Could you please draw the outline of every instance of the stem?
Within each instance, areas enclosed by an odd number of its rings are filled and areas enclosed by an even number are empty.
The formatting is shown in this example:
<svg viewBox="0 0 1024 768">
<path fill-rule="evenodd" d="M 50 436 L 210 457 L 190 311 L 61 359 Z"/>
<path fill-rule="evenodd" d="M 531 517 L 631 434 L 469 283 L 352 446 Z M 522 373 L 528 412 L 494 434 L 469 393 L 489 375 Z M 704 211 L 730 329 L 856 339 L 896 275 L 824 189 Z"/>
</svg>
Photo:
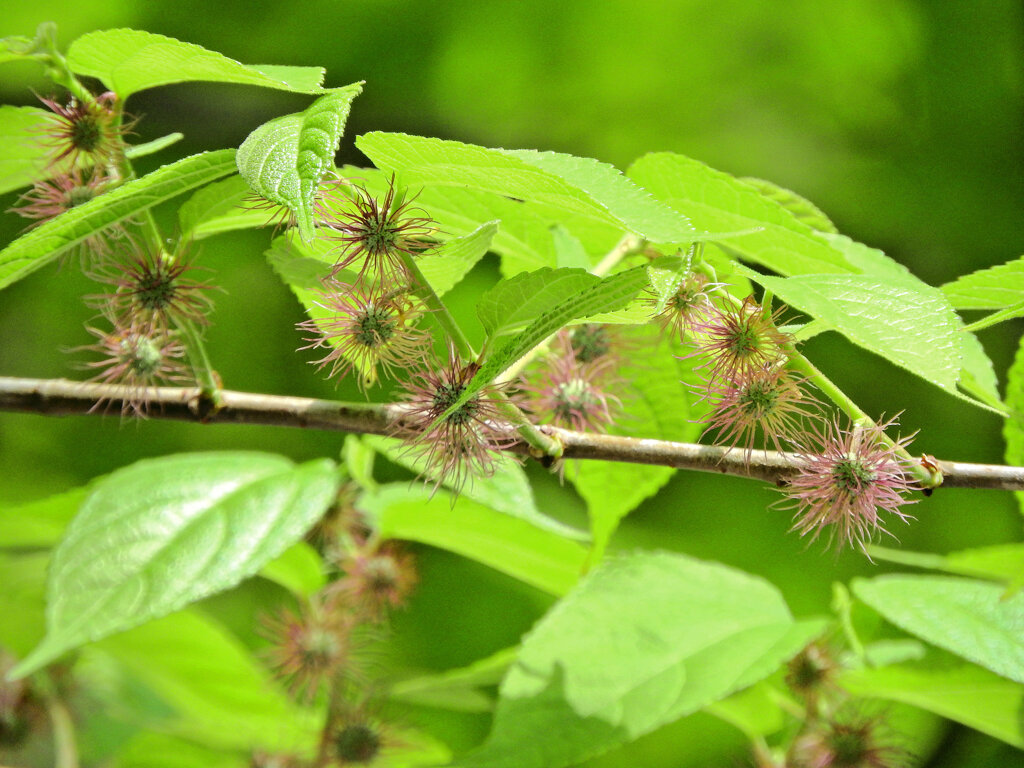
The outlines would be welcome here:
<svg viewBox="0 0 1024 768">
<path fill-rule="evenodd" d="M 183 338 L 190 364 L 197 382 L 200 386 L 202 398 L 214 407 L 218 407 L 221 384 L 217 375 L 211 363 L 200 332 L 193 322 L 189 320 L 184 320 L 179 328 Z"/>
<path fill-rule="evenodd" d="M 42 674 L 35 677 L 36 688 L 40 691 L 52 724 L 55 754 L 55 768 L 78 768 L 79 764 L 74 725 L 70 712 L 58 693 L 54 680 L 49 676 Z"/>
<path fill-rule="evenodd" d="M 404 263 L 417 287 L 415 293 L 422 298 L 452 342 L 459 353 L 464 359 L 470 361 L 475 359 L 476 354 L 464 333 L 440 298 L 426 279 L 413 257 L 401 251 Z"/>
<path fill-rule="evenodd" d="M 147 389 L 148 417 L 204 423 L 253 424 L 385 435 L 406 412 L 403 405 L 336 401 L 221 390 L 218 410 L 203 414 L 198 403 L 203 393 L 195 388 L 157 387 Z M 654 465 L 759 479 L 779 486 L 800 469 L 802 459 L 796 452 L 754 451 L 748 458 L 746 450 L 717 446 L 578 432 L 547 426 L 536 429 L 563 446 L 562 458 L 590 459 Z M 97 401 L 108 402 L 111 409 L 119 411 L 124 400 L 132 401 L 139 393 L 123 386 L 63 380 L 0 377 L 0 410 L 28 412 L 46 415 L 103 415 L 95 407 Z M 1024 491 L 1024 467 L 934 460 L 945 479 L 941 487 Z M 510 453 L 530 454 L 526 441 L 508 446 Z"/>
</svg>

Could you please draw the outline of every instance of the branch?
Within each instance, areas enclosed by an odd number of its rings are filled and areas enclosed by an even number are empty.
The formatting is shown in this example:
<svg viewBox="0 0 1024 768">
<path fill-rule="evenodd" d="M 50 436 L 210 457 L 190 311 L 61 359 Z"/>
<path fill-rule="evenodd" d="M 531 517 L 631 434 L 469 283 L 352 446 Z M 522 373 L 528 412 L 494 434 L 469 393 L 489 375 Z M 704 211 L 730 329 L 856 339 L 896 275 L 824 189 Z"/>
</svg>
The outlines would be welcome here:
<svg viewBox="0 0 1024 768">
<path fill-rule="evenodd" d="M 200 389 L 161 387 L 145 391 L 149 417 L 204 423 L 255 424 L 386 435 L 404 414 L 404 407 L 398 404 L 358 403 L 221 390 L 219 407 L 213 410 L 203 398 Z M 800 467 L 798 454 L 773 451 L 753 451 L 747 464 L 744 451 L 716 446 L 578 432 L 547 426 L 538 429 L 564 444 L 564 459 L 594 459 L 665 466 L 753 478 L 780 485 Z M 56 415 L 100 413 L 121 409 L 125 399 L 137 399 L 140 393 L 122 386 L 65 380 L 0 377 L 0 410 Z M 1024 467 L 976 464 L 940 460 L 935 462 L 943 474 L 943 487 L 1024 490 Z M 529 447 L 522 440 L 509 446 L 511 451 L 529 456 Z M 106 403 L 106 408 L 98 408 L 96 403 Z"/>
</svg>

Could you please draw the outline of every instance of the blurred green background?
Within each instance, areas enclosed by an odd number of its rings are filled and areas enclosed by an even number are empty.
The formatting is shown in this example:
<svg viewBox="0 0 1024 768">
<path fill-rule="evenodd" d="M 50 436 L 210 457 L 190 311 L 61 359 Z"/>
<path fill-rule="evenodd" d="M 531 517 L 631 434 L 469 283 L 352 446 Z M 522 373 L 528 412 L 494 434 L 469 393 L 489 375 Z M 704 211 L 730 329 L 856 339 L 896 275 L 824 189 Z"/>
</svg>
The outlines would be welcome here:
<svg viewBox="0 0 1024 768">
<path fill-rule="evenodd" d="M 8 3 L 0 20 L 0 35 L 31 35 L 40 21 L 56 20 L 62 45 L 90 30 L 126 26 L 179 37 L 248 63 L 323 65 L 331 86 L 365 79 L 365 92 L 355 103 L 338 162 L 367 163 L 352 146 L 352 136 L 376 128 L 450 138 L 491 146 L 559 150 L 625 166 L 648 150 L 675 150 L 737 175 L 767 178 L 817 202 L 845 234 L 884 250 L 932 284 L 1021 255 L 1024 227 L 1024 10 L 1012 0 L 849 0 L 845 2 L 742 0 L 588 0 L 497 2 L 380 0 L 285 2 L 73 2 Z M 832 582 L 884 570 L 849 552 L 838 557 L 787 535 L 788 515 L 766 509 L 774 494 L 756 483 L 684 473 L 626 520 L 614 544 L 671 548 L 761 574 L 780 586 L 799 617 L 827 610 Z M 120 422 L 117 416 L 60 419 L 0 413 L 0 504 L 56 493 L 142 457 L 177 451 L 248 447 L 283 452 L 297 459 L 338 455 L 342 436 L 263 428 Z M 323 382 L 296 352 L 300 309 L 261 258 L 268 236 L 259 232 L 219 237 L 202 245 L 201 257 L 224 290 L 208 337 L 226 387 L 272 393 L 350 397 L 355 391 Z M 399 617 L 393 640 L 396 657 L 404 666 L 439 669 L 461 665 L 515 642 L 548 604 L 538 593 L 450 555 L 420 550 L 423 582 L 410 610 Z M 1003 449 L 1000 419 L 926 386 L 878 359 L 827 334 L 809 341 L 806 353 L 871 414 L 901 412 L 904 431 L 920 430 L 913 448 L 945 458 L 999 463 Z M 94 289 L 72 268 L 53 265 L 0 295 L 0 375 L 74 377 L 72 348 L 91 341 L 81 326 L 93 316 L 77 297 Z M 140 169 L 195 151 L 238 145 L 260 122 L 307 105 L 304 97 L 239 87 L 200 84 L 164 87 L 132 97 L 128 109 L 140 117 L 137 141 L 181 130 L 187 140 Z M 947 490 L 916 505 L 917 522 L 897 533 L 906 548 L 941 552 L 1020 539 L 1020 518 L 1011 494 Z M 739 735 L 711 718 L 697 715 L 592 764 L 665 766 L 736 765 L 743 748 Z M 1019 765 L 1020 754 L 962 728 L 941 733 L 932 766 Z M 29 87 L 48 92 L 36 67 L 5 64 L 0 87 L 3 103 L 34 104 Z M 1017 321 L 981 334 L 1002 382 L 1024 325 Z M 580 503 L 572 492 L 533 467 L 543 509 L 579 520 Z M 433 718 L 431 727 L 458 748 L 483 736 L 486 718 Z M 477 268 L 455 300 L 471 323 L 471 289 L 496 279 L 494 262 Z M 23 221 L 9 214 L 0 219 L 4 244 L 18 233 Z"/>
</svg>

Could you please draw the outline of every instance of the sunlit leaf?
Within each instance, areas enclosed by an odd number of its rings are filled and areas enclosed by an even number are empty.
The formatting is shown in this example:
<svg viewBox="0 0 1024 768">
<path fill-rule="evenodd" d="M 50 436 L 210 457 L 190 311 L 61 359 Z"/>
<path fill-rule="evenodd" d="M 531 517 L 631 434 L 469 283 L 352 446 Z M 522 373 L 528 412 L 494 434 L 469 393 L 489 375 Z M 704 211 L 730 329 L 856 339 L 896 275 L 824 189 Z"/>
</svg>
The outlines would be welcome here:
<svg viewBox="0 0 1024 768">
<path fill-rule="evenodd" d="M 201 81 L 244 84 L 309 94 L 322 93 L 324 69 L 319 67 L 274 66 L 245 65 L 197 45 L 154 33 L 123 28 L 88 33 L 76 39 L 68 49 L 67 60 L 73 72 L 97 78 L 122 99 L 142 90 L 172 83 Z"/>
<path fill-rule="evenodd" d="M 600 282 L 600 278 L 582 269 L 545 269 L 527 272 L 503 280 L 481 296 L 477 304 L 477 315 L 489 337 L 500 336 L 523 328 L 540 315 L 562 302 Z"/>
</svg>

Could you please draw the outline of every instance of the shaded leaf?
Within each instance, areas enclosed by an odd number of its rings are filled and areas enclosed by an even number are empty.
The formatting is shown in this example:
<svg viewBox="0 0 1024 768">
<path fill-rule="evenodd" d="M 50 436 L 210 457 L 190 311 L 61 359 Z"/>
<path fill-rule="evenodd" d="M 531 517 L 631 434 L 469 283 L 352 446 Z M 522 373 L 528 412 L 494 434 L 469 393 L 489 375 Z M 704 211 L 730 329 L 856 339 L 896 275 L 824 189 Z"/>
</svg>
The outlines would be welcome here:
<svg viewBox="0 0 1024 768">
<path fill-rule="evenodd" d="M 142 461 L 115 472 L 97 483 L 53 554 L 48 586 L 47 634 L 42 643 L 16 669 L 14 674 L 26 675 L 73 648 L 162 616 L 210 594 L 229 588 L 254 573 L 301 537 L 333 502 L 339 480 L 333 463 L 325 460 L 297 466 L 282 457 L 261 453 L 228 452 L 183 454 Z"/>
<path fill-rule="evenodd" d="M 178 221 L 182 241 L 194 241 L 225 232 L 266 225 L 271 215 L 265 210 L 255 210 L 243 206 L 245 199 L 252 197 L 252 191 L 246 181 L 239 175 L 233 174 L 227 178 L 208 185 L 194 193 L 178 210 Z"/>
<path fill-rule="evenodd" d="M 854 695 L 891 700 L 913 705 L 963 724 L 1020 748 L 1024 748 L 1024 733 L 1021 713 L 1024 709 L 1024 686 L 1002 678 L 983 668 L 969 664 L 936 668 L 920 664 L 846 670 L 839 679 L 840 685 Z"/>
<path fill-rule="evenodd" d="M 354 98 L 362 92 L 361 82 L 335 89 L 319 98 L 303 112 L 279 117 L 265 123 L 251 133 L 238 149 L 237 160 L 238 171 L 256 193 L 270 201 L 287 207 L 295 217 L 302 237 L 307 241 L 314 235 L 313 205 L 318 186 L 326 173 L 334 167 L 334 158 Z"/>
<path fill-rule="evenodd" d="M 498 230 L 499 221 L 491 221 L 483 224 L 464 236 L 449 239 L 425 254 L 417 258 L 416 263 L 429 284 L 438 296 L 442 296 L 454 287 L 476 264 L 490 249 L 491 243 Z"/>
<path fill-rule="evenodd" d="M 1024 593 L 1002 601 L 1003 588 L 991 583 L 951 577 L 890 575 L 867 580 L 858 578 L 852 584 L 855 595 L 891 622 L 905 631 L 1017 682 L 1024 681 Z"/>
<path fill-rule="evenodd" d="M 52 151 L 41 140 L 41 131 L 50 113 L 40 108 L 28 106 L 18 107 L 7 105 L 0 105 L 0 144 L 3 148 L 0 158 L 0 195 L 29 185 L 43 175 Z"/>
<path fill-rule="evenodd" d="M 76 73 L 98 78 L 123 100 L 132 94 L 150 88 L 171 83 L 204 81 L 253 85 L 275 89 L 310 94 L 323 92 L 322 83 L 325 71 L 321 67 L 263 66 L 245 65 L 197 45 L 154 33 L 124 28 L 87 33 L 73 41 L 67 52 L 68 65 Z"/>
<path fill-rule="evenodd" d="M 0 288 L 5 287 L 38 269 L 90 237 L 117 223 L 134 216 L 178 195 L 217 179 L 234 170 L 235 150 L 220 150 L 194 155 L 164 166 L 149 174 L 96 197 L 29 231 L 0 251 Z"/>
<path fill-rule="evenodd" d="M 440 673 L 408 678 L 396 682 L 389 688 L 390 699 L 421 705 L 437 707 L 456 711 L 475 712 L 490 712 L 494 705 L 493 698 L 478 689 L 497 685 L 515 660 L 519 648 L 507 648 L 465 667 Z"/>
<path fill-rule="evenodd" d="M 404 483 L 381 486 L 378 492 L 363 494 L 358 507 L 369 515 L 381 537 L 411 540 L 442 548 L 480 562 L 551 594 L 562 595 L 575 584 L 583 568 L 585 549 L 579 544 L 564 537 L 541 529 L 532 523 L 496 511 L 463 496 L 455 500 L 444 490 L 432 494 L 429 489 Z"/>
</svg>

